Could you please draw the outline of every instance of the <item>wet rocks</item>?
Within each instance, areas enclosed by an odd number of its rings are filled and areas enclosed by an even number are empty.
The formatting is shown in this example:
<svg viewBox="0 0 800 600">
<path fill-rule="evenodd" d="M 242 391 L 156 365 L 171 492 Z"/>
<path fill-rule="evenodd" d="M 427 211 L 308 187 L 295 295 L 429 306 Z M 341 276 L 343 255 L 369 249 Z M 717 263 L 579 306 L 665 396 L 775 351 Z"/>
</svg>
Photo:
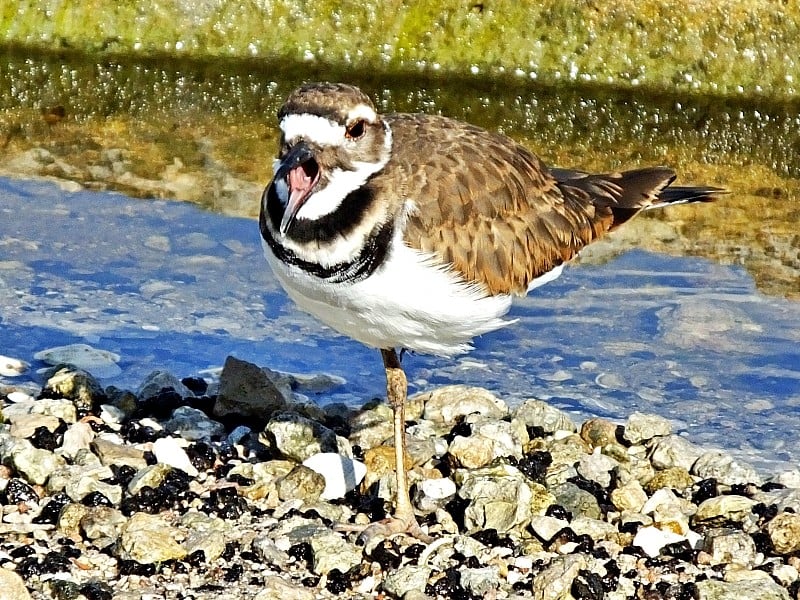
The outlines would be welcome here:
<svg viewBox="0 0 800 600">
<path fill-rule="evenodd" d="M 724 453 L 706 450 L 675 434 L 665 419 L 635 413 L 623 425 L 595 418 L 578 427 L 566 413 L 533 399 L 513 409 L 487 391 L 457 385 L 415 396 L 409 413 L 407 470 L 420 527 L 434 539 L 428 544 L 402 535 L 359 542 L 359 530 L 390 513 L 394 487 L 391 409 L 371 401 L 360 409 L 299 403 L 290 390 L 302 383 L 231 358 L 226 364 L 228 407 L 220 415 L 216 384 L 155 373 L 135 393 L 111 388 L 93 390 L 90 402 L 71 387 L 49 386 L 46 398 L 20 397 L 1 401 L 6 423 L 0 425 L 0 504 L 0 573 L 19 597 L 166 597 L 178 590 L 197 599 L 286 597 L 503 598 L 789 598 L 797 596 L 800 543 L 800 476 L 789 470 L 765 482 L 749 466 Z M 88 376 L 69 366 L 64 373 Z"/>
<path fill-rule="evenodd" d="M 264 420 L 269 419 L 272 414 L 285 409 L 287 405 L 284 395 L 268 377 L 264 371 L 255 365 L 229 356 L 226 360 L 220 378 L 219 393 L 213 410 L 214 416 L 221 417 L 234 414 Z"/>
<path fill-rule="evenodd" d="M 159 515 L 152 515 L 144 513 L 134 513 L 121 529 L 116 551 L 116 555 L 123 560 L 134 561 L 141 564 L 151 564 L 184 558 L 188 551 L 177 542 L 178 532 L 167 519 Z"/>
<path fill-rule="evenodd" d="M 781 513 L 771 520 L 767 526 L 767 531 L 775 551 L 781 554 L 788 554 L 794 552 L 800 551 L 800 515 L 793 513 Z"/>
<path fill-rule="evenodd" d="M 93 377 L 106 378 L 113 378 L 122 372 L 118 364 L 121 357 L 113 352 L 95 348 L 86 344 L 73 344 L 46 349 L 34 354 L 34 358 L 51 365 L 69 365 L 75 369 L 91 373 Z"/>
</svg>

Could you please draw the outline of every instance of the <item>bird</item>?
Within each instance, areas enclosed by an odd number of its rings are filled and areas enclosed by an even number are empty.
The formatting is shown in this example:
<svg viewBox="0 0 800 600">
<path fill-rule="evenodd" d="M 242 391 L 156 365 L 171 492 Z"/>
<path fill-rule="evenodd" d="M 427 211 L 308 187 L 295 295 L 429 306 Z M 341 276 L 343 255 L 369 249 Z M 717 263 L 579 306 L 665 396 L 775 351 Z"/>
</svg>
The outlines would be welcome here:
<svg viewBox="0 0 800 600">
<path fill-rule="evenodd" d="M 365 528 L 361 539 L 404 533 L 429 541 L 419 525 L 410 499 L 406 472 L 405 411 L 407 380 L 400 359 L 404 350 L 450 358 L 469 351 L 474 338 L 511 324 L 505 317 L 514 298 L 556 278 L 581 249 L 620 227 L 643 210 L 682 203 L 712 201 L 726 190 L 709 186 L 671 186 L 677 175 L 672 169 L 660 166 L 597 174 L 571 169 L 548 168 L 538 156 L 511 138 L 459 120 L 431 114 L 379 113 L 367 93 L 347 83 L 311 82 L 292 90 L 277 113 L 280 141 L 272 177 L 261 197 L 259 225 L 264 253 L 279 283 L 296 305 L 336 331 L 380 351 L 386 376 L 388 402 L 393 410 L 396 483 L 394 514 Z"/>
</svg>

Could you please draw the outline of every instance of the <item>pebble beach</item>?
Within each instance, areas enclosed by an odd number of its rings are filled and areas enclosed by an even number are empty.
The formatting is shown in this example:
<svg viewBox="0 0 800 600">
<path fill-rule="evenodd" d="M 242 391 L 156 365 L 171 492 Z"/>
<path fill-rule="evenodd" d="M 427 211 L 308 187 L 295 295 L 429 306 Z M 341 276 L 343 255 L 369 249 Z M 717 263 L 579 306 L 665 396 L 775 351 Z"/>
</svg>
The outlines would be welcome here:
<svg viewBox="0 0 800 600">
<path fill-rule="evenodd" d="M 378 399 L 357 407 L 309 402 L 308 393 L 333 384 L 325 377 L 295 377 L 230 357 L 216 377 L 187 377 L 156 370 L 134 390 L 101 385 L 89 371 L 74 365 L 54 364 L 34 385 L 22 360 L 4 357 L 0 438 L 0 599 L 132 599 L 338 598 L 737 599 L 797 598 L 800 590 L 800 473 L 795 469 L 765 475 L 725 452 L 707 449 L 674 432 L 668 419 L 635 411 L 621 424 L 594 418 L 578 424 L 568 414 L 532 397 L 513 408 L 489 390 L 455 384 L 411 396 L 407 416 L 412 497 L 422 528 L 435 540 L 427 545 L 407 536 L 359 541 L 357 528 L 387 515 L 393 490 L 391 409 Z M 115 362 L 84 347 L 66 356 L 93 357 L 92 369 Z M 57 362 L 64 353 L 41 354 L 42 360 Z"/>
</svg>

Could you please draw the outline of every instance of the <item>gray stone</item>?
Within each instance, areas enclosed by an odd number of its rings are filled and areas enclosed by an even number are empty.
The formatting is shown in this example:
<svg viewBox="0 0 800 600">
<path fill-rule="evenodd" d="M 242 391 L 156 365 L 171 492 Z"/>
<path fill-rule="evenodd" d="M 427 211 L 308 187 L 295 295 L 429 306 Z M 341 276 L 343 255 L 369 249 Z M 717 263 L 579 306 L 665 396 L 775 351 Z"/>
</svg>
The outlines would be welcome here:
<svg viewBox="0 0 800 600">
<path fill-rule="evenodd" d="M 516 418 L 511 422 L 503 420 L 489 419 L 482 417 L 477 417 L 470 423 L 472 432 L 470 436 L 455 436 L 449 447 L 449 452 L 455 458 L 459 465 L 468 468 L 479 468 L 487 465 L 495 459 L 508 456 L 513 456 L 518 459 L 522 457 L 524 445 L 528 443 L 529 439 L 524 423 Z"/>
<path fill-rule="evenodd" d="M 141 469 L 147 466 L 143 451 L 132 446 L 119 444 L 99 437 L 94 439 L 90 447 L 99 458 L 101 463 L 107 466 L 114 465 L 121 466 L 126 465 L 136 469 Z"/>
<path fill-rule="evenodd" d="M 317 422 L 295 413 L 287 412 L 275 413 L 265 429 L 266 438 L 265 442 L 276 449 L 284 456 L 298 462 L 302 462 L 315 454 L 322 452 L 340 452 L 340 443 L 338 437 L 332 430 Z M 348 456 L 352 452 L 346 452 Z"/>
<path fill-rule="evenodd" d="M 299 584 L 295 584 L 290 581 L 286 581 L 278 575 L 266 575 L 261 586 L 261 590 L 255 595 L 254 600 L 313 600 L 316 598 L 315 593 Z"/>
<path fill-rule="evenodd" d="M 531 519 L 531 508 L 532 492 L 526 481 L 526 477 L 515 467 L 504 464 L 472 470 L 458 469 L 455 474 L 456 483 L 460 485 L 458 495 L 469 502 L 465 510 L 465 526 L 470 531 L 494 528 L 499 532 L 505 532 L 526 526 Z"/>
<path fill-rule="evenodd" d="M 424 410 L 423 415 L 425 419 L 433 421 L 438 424 L 453 425 L 461 417 L 476 413 L 490 418 L 499 419 L 509 414 L 506 403 L 487 390 L 482 388 L 463 385 L 449 385 L 416 395 L 411 398 L 409 402 L 424 401 Z"/>
<path fill-rule="evenodd" d="M 36 415 L 60 419 L 69 424 L 77 421 L 77 413 L 75 405 L 72 401 L 65 399 L 55 399 L 45 398 L 37 400 L 26 400 L 4 406 L 3 409 L 3 417 L 9 422 L 13 423 L 18 419 L 27 415 Z M 40 424 L 49 428 L 53 422 L 52 419 L 45 419 Z"/>
<path fill-rule="evenodd" d="M 591 493 L 580 488 L 576 485 L 567 481 L 551 491 L 555 494 L 557 503 L 572 512 L 573 516 L 583 516 L 589 518 L 598 519 L 602 518 L 602 512 L 596 499 Z"/>
<path fill-rule="evenodd" d="M 251 500 L 259 500 L 264 499 L 269 506 L 275 508 L 280 501 L 278 496 L 277 481 L 288 473 L 296 466 L 296 462 L 285 460 L 273 460 L 253 465 L 246 463 L 238 465 L 231 470 L 230 474 L 243 476 L 255 480 L 252 485 L 240 488 L 240 493 L 245 497 Z"/>
<path fill-rule="evenodd" d="M 717 521 L 727 521 L 740 522 L 744 521 L 751 512 L 755 502 L 749 498 L 742 496 L 730 494 L 711 498 L 704 500 L 698 507 L 692 521 L 699 522 L 708 521 L 712 522 Z"/>
<path fill-rule="evenodd" d="M 75 457 L 80 450 L 89 450 L 92 442 L 96 435 L 88 422 L 76 422 L 69 426 L 63 437 L 63 441 L 59 452 L 64 456 L 71 458 Z"/>
<path fill-rule="evenodd" d="M 157 395 L 162 391 L 170 388 L 184 398 L 195 396 L 177 377 L 168 371 L 160 370 L 154 370 L 142 382 L 135 393 L 139 400 L 146 400 Z"/>
<path fill-rule="evenodd" d="M 698 458 L 704 453 L 703 449 L 685 438 L 676 434 L 672 434 L 653 440 L 650 459 L 653 466 L 657 469 L 665 469 L 675 467 L 681 467 L 689 472 Z"/>
<path fill-rule="evenodd" d="M 22 360 L 11 357 L 0 355 L 0 376 L 9 377 L 16 377 L 26 372 L 31 365 Z"/>
<path fill-rule="evenodd" d="M 319 473 L 304 465 L 297 465 L 288 473 L 276 481 L 278 496 L 282 501 L 297 499 L 310 502 L 319 499 L 325 488 L 325 478 Z"/>
<path fill-rule="evenodd" d="M 407 564 L 401 566 L 386 573 L 383 583 L 383 589 L 393 597 L 398 598 L 405 598 L 410 592 L 424 592 L 432 569 L 429 565 L 419 565 Z"/>
<path fill-rule="evenodd" d="M 790 600 L 787 590 L 782 587 L 770 578 L 761 578 L 757 580 L 731 582 L 712 579 L 697 582 L 698 600 Z"/>
<path fill-rule="evenodd" d="M 146 486 L 156 490 L 162 483 L 167 474 L 172 470 L 171 466 L 161 463 L 153 465 L 147 465 L 141 468 L 137 471 L 129 482 L 127 488 L 129 494 L 134 495 L 138 495 Z"/>
<path fill-rule="evenodd" d="M 105 506 L 96 506 L 94 507 L 88 507 L 85 513 L 80 519 L 80 527 L 84 532 L 87 539 L 92 540 L 102 539 L 117 540 L 122 526 L 128 519 L 116 508 Z"/>
<path fill-rule="evenodd" d="M 616 539 L 618 535 L 618 530 L 616 526 L 603 520 L 583 517 L 576 517 L 570 522 L 569 527 L 578 535 L 588 535 L 595 541 Z"/>
<path fill-rule="evenodd" d="M 203 411 L 187 406 L 183 406 L 175 409 L 171 417 L 164 425 L 166 430 L 186 440 L 192 441 L 203 440 L 207 441 L 221 438 L 226 434 L 226 430 L 223 424 L 209 418 L 206 415 Z"/>
<path fill-rule="evenodd" d="M 153 515 L 142 513 L 134 513 L 123 526 L 115 550 L 115 555 L 121 560 L 131 560 L 144 564 L 152 564 L 185 557 L 188 553 L 176 540 L 181 533 L 168 522 L 163 514 Z"/>
<path fill-rule="evenodd" d="M 351 429 L 350 440 L 352 444 L 360 446 L 364 450 L 378 446 L 391 439 L 393 434 L 393 410 L 385 404 L 379 403 L 360 412 L 349 419 Z"/>
<path fill-rule="evenodd" d="M 220 417 L 233 414 L 265 420 L 270 419 L 274 413 L 284 410 L 287 406 L 287 401 L 280 389 L 271 381 L 263 370 L 256 365 L 229 356 L 225 362 L 220 378 L 218 397 L 213 409 L 214 415 Z"/>
<path fill-rule="evenodd" d="M 351 568 L 361 563 L 362 555 L 361 548 L 347 541 L 340 535 L 326 529 L 309 540 L 311 544 L 313 553 L 313 571 L 320 575 L 328 573 L 333 569 L 337 569 L 344 574 Z"/>
<path fill-rule="evenodd" d="M 661 437 L 669 435 L 672 429 L 670 421 L 663 417 L 657 415 L 634 412 L 629 417 L 625 425 L 623 434 L 623 438 L 632 444 L 638 444 L 656 437 Z"/>
<path fill-rule="evenodd" d="M 92 480 L 98 482 L 102 480 L 113 478 L 113 473 L 110 468 L 101 464 L 98 458 L 89 451 L 80 450 L 73 459 L 73 464 L 64 466 L 52 472 L 47 481 L 47 490 L 51 493 L 57 492 L 63 490 L 68 486 L 76 486 L 82 480 Z"/>
<path fill-rule="evenodd" d="M 11 454 L 11 463 L 20 473 L 24 474 L 27 481 L 34 484 L 43 485 L 54 471 L 64 467 L 66 463 L 62 457 L 43 449 L 39 449 L 27 444 L 19 444 Z"/>
<path fill-rule="evenodd" d="M 65 493 L 75 502 L 79 502 L 87 495 L 91 493 L 98 492 L 104 495 L 112 504 L 117 505 L 121 502 L 122 496 L 122 490 L 119 485 L 106 483 L 92 477 L 77 477 L 68 482 L 64 489 Z"/>
<path fill-rule="evenodd" d="M 22 438 L 30 438 L 39 427 L 44 427 L 53 432 L 59 427 L 60 423 L 59 418 L 49 415 L 25 413 L 16 413 L 12 410 L 5 410 L 5 417 L 7 421 L 11 423 L 10 433 L 13 437 Z"/>
<path fill-rule="evenodd" d="M 542 427 L 546 433 L 552 433 L 556 431 L 568 431 L 573 432 L 577 431 L 576 426 L 569 415 L 565 412 L 537 399 L 528 399 L 516 409 L 515 416 L 520 419 L 529 427 L 535 426 Z"/>
<path fill-rule="evenodd" d="M 532 591 L 534 600 L 567 600 L 571 599 L 570 589 L 579 571 L 586 568 L 587 564 L 583 555 L 577 554 L 554 558 L 549 565 L 533 579 Z"/>
<path fill-rule="evenodd" d="M 72 344 L 64 346 L 56 347 L 37 352 L 34 356 L 37 360 L 41 360 L 51 365 L 70 365 L 75 368 L 91 374 L 95 377 L 107 378 L 114 377 L 120 374 L 121 370 L 116 363 L 120 360 L 120 356 L 112 352 L 95 348 L 86 344 Z"/>
<path fill-rule="evenodd" d="M 276 566 L 282 571 L 288 570 L 288 566 L 293 559 L 287 552 L 279 548 L 270 533 L 261 533 L 254 538 L 251 545 L 253 550 L 258 556 L 264 564 L 268 564 Z"/>
<path fill-rule="evenodd" d="M 569 527 L 569 522 L 563 519 L 550 516 L 538 515 L 531 518 L 530 527 L 539 539 L 546 543 L 550 542 L 557 533 L 563 529 Z"/>
<path fill-rule="evenodd" d="M 754 542 L 751 536 L 743 532 L 729 529 L 712 529 L 706 531 L 703 543 L 703 550 L 710 555 L 710 564 L 714 565 L 727 564 L 735 564 L 750 568 L 755 565 L 757 550 Z"/>
<path fill-rule="evenodd" d="M 473 568 L 465 567 L 460 569 L 460 582 L 463 587 L 475 597 L 485 598 L 491 596 L 500 586 L 501 582 L 498 566 L 488 566 L 484 567 Z"/>
<path fill-rule="evenodd" d="M 587 479 L 598 483 L 605 488 L 611 486 L 611 471 L 620 464 L 612 458 L 603 454 L 596 450 L 593 453 L 582 456 L 576 467 L 579 474 Z"/>
<path fill-rule="evenodd" d="M 721 451 L 709 451 L 700 456 L 693 465 L 691 472 L 702 479 L 715 478 L 718 482 L 728 485 L 753 483 L 760 486 L 761 481 L 760 477 L 752 466 L 738 461 L 728 454 Z"/>
<path fill-rule="evenodd" d="M 187 530 L 186 539 L 182 541 L 182 546 L 188 556 L 199 550 L 203 551 L 206 562 L 213 562 L 223 554 L 230 534 L 230 527 L 224 520 L 198 512 L 189 512 L 181 517 L 180 525 Z"/>
</svg>

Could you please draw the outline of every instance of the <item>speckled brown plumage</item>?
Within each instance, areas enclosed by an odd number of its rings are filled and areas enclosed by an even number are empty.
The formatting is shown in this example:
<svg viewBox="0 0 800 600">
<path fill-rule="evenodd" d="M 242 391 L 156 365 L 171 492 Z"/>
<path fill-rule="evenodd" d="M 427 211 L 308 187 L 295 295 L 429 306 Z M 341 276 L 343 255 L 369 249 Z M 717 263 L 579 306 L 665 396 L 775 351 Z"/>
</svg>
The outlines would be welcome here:
<svg viewBox="0 0 800 600">
<path fill-rule="evenodd" d="M 490 293 L 525 293 L 532 280 L 574 257 L 579 250 L 656 200 L 658 192 L 674 178 L 672 170 L 659 168 L 595 177 L 571 171 L 575 178 L 565 183 L 559 182 L 535 155 L 509 138 L 468 124 L 437 116 L 400 114 L 385 116 L 393 132 L 395 150 L 387 168 L 375 178 L 374 185 L 384 187 L 399 199 L 414 200 L 416 209 L 409 215 L 404 235 L 406 243 L 415 248 L 433 253 L 468 279 L 485 286 Z"/>
</svg>

